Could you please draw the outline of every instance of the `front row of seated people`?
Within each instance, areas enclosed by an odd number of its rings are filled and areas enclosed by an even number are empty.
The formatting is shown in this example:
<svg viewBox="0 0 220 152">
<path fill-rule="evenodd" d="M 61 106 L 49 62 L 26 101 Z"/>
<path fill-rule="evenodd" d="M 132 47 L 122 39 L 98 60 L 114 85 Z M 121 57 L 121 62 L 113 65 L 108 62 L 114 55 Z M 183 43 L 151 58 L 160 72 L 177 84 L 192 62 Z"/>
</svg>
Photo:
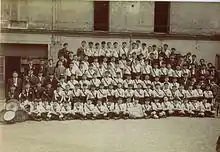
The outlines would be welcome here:
<svg viewBox="0 0 220 152">
<path fill-rule="evenodd" d="M 25 86 L 26 90 L 19 95 L 21 103 L 21 107 L 28 112 L 30 119 L 37 120 L 58 120 L 81 119 L 129 119 L 152 118 L 156 119 L 171 116 L 207 117 L 214 117 L 215 115 L 213 95 L 210 86 L 206 86 L 206 90 L 202 90 L 200 85 L 197 83 L 195 90 L 191 85 L 186 91 L 183 86 L 179 86 L 179 90 L 174 84 L 170 90 L 166 84 L 161 90 L 161 85 L 158 83 L 155 84 L 155 88 L 151 89 L 151 85 L 149 84 L 146 89 L 142 89 L 141 83 L 137 85 L 137 89 L 133 89 L 133 85 L 129 84 L 127 89 L 123 89 L 121 83 L 118 84 L 116 89 L 111 83 L 107 89 L 104 88 L 104 84 L 100 83 L 100 88 L 96 89 L 95 85 L 91 85 L 89 90 L 85 83 L 81 89 L 80 84 L 76 83 L 73 91 L 68 84 L 64 89 L 61 85 L 58 85 L 57 89 L 51 92 L 51 84 L 47 84 L 47 88 L 43 90 L 41 96 L 35 92 L 30 91 L 30 86 L 27 82 Z"/>
</svg>

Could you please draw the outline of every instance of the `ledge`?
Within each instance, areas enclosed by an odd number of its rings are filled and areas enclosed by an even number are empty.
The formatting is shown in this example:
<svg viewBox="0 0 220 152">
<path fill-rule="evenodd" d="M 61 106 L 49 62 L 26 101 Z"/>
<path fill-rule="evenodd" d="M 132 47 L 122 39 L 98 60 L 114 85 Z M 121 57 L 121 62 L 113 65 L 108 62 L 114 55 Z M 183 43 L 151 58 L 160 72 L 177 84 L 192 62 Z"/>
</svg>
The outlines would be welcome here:
<svg viewBox="0 0 220 152">
<path fill-rule="evenodd" d="M 139 39 L 137 38 L 142 38 L 155 39 L 153 38 L 164 40 L 170 39 L 169 40 L 175 39 L 174 40 L 180 39 L 187 40 L 203 40 L 220 41 L 220 35 L 198 35 L 182 34 L 178 33 L 174 34 L 154 33 L 149 33 L 129 32 L 115 32 L 95 31 L 80 31 L 60 30 L 55 30 L 35 29 L 15 29 L 1 28 L 1 33 L 9 33 L 36 34 L 53 34 L 59 36 L 79 36 L 98 37 L 111 37 L 130 38 L 134 38 Z"/>
</svg>

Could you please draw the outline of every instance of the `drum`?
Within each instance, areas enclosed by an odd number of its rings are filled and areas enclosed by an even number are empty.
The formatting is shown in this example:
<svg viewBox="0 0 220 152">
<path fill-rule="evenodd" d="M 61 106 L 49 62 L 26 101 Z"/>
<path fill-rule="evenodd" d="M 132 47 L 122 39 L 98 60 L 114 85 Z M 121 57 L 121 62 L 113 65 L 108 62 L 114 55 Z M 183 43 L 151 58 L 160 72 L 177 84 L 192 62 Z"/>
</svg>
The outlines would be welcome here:
<svg viewBox="0 0 220 152">
<path fill-rule="evenodd" d="M 14 99 L 10 100 L 9 99 L 5 106 L 6 111 L 7 110 L 11 110 L 15 112 L 16 111 L 20 109 L 20 105 L 18 100 Z"/>
<path fill-rule="evenodd" d="M 0 123 L 4 123 L 4 115 L 7 110 L 4 109 L 0 111 Z"/>
<path fill-rule="evenodd" d="M 16 123 L 15 122 L 15 112 L 11 110 L 7 110 L 7 112 L 6 110 L 3 116 L 4 122 L 8 124 Z"/>
<path fill-rule="evenodd" d="M 28 113 L 26 111 L 22 110 L 17 110 L 15 113 L 15 121 L 18 122 L 23 122 L 27 120 L 28 120 Z"/>
</svg>

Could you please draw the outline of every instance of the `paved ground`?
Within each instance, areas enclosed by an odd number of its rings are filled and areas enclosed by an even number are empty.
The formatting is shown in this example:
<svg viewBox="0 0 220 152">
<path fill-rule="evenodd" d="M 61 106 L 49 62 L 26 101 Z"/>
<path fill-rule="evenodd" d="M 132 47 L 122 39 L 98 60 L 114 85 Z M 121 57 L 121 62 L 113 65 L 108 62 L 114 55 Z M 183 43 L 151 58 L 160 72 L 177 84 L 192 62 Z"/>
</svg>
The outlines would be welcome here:
<svg viewBox="0 0 220 152">
<path fill-rule="evenodd" d="M 60 122 L 56 121 L 50 122 L 31 122 L 19 123 L 12 125 L 0 125 L 0 137 L 3 137 L 0 140 L 0 152 L 89 152 L 164 152 L 215 152 L 215 145 L 217 138 L 220 134 L 220 119 L 216 118 L 215 119 L 209 118 L 166 118 L 168 119 L 154 120 L 116 120 L 118 121 L 111 120 L 107 121 L 103 120 L 95 121 L 77 121 L 79 120 Z"/>
</svg>

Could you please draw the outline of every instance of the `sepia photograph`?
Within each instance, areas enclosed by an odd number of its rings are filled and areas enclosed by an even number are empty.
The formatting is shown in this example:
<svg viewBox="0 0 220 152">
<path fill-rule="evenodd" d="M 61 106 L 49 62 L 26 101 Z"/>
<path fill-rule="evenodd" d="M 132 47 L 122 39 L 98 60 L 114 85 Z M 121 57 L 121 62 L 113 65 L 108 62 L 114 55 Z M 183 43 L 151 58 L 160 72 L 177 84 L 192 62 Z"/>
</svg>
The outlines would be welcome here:
<svg viewBox="0 0 220 152">
<path fill-rule="evenodd" d="M 211 1 L 179 1 L 113 0 L 0 0 L 1 10 L 0 19 L 0 152 L 220 152 L 220 1 L 216 0 Z"/>
</svg>

